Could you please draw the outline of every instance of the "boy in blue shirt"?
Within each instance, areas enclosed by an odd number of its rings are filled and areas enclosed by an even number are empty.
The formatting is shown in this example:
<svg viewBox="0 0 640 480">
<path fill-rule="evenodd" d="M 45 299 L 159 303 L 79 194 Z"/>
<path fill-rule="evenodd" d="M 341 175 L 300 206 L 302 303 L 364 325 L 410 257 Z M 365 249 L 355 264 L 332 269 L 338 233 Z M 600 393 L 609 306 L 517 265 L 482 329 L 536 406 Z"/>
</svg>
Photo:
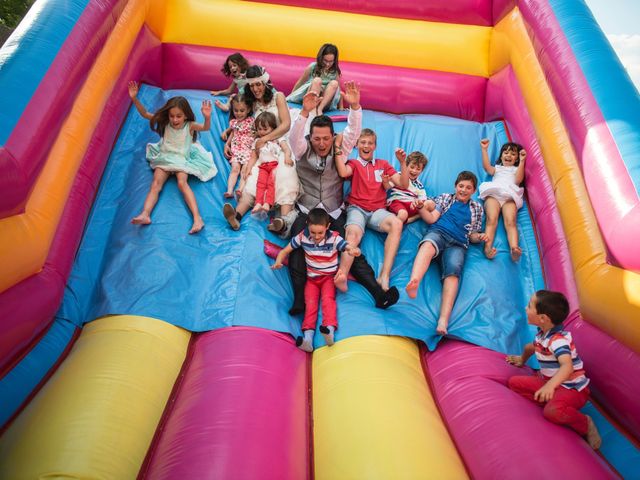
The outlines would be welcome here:
<svg viewBox="0 0 640 480">
<path fill-rule="evenodd" d="M 409 298 L 416 298 L 419 286 L 433 259 L 439 257 L 442 269 L 443 288 L 440 312 L 436 330 L 439 335 L 446 335 L 448 324 L 455 299 L 458 293 L 459 281 L 469 243 L 479 243 L 487 240 L 486 233 L 481 232 L 483 213 L 483 207 L 471 198 L 477 187 L 477 177 L 472 172 L 464 171 L 457 176 L 455 183 L 455 193 L 444 193 L 435 198 L 436 209 L 432 211 L 422 208 L 420 212 L 421 218 L 432 226 L 420 242 L 419 249 L 414 262 L 409 283 L 405 287 Z"/>
</svg>

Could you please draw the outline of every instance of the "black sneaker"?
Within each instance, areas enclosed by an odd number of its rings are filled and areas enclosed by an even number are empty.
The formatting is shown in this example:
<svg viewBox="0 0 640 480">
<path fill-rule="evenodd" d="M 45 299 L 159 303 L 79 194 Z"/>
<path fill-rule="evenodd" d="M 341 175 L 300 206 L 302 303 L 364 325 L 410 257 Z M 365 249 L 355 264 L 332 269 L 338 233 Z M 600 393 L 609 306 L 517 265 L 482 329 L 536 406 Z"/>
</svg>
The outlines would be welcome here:
<svg viewBox="0 0 640 480">
<path fill-rule="evenodd" d="M 399 299 L 399 293 L 396 287 L 392 286 L 385 292 L 376 299 L 375 307 L 385 309 L 390 307 L 396 303 Z"/>
</svg>

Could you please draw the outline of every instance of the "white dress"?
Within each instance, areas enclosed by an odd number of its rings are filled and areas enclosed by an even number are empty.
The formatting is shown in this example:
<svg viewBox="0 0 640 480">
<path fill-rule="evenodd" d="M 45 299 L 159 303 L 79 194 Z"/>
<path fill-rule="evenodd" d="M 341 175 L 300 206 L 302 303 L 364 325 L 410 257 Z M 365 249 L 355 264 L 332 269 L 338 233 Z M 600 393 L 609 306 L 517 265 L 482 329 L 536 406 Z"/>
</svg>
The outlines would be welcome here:
<svg viewBox="0 0 640 480">
<path fill-rule="evenodd" d="M 294 204 L 298 196 L 299 190 L 299 183 L 295 166 L 289 166 L 284 163 L 284 156 L 279 157 L 279 164 L 276 169 L 275 180 L 275 203 L 278 205 L 290 205 Z M 275 114 L 278 126 L 280 122 L 276 100 L 276 93 L 274 90 L 274 96 L 269 104 L 264 105 L 259 102 L 254 103 L 254 108 L 253 115 L 256 117 L 265 110 Z M 249 194 L 255 199 L 258 174 L 259 170 L 257 162 L 247 180 L 244 190 L 244 192 Z M 280 137 L 288 142 L 288 133 Z"/>
<path fill-rule="evenodd" d="M 518 209 L 522 207 L 523 201 L 523 195 L 524 189 L 516 184 L 515 178 L 518 167 L 512 166 L 495 165 L 495 173 L 491 181 L 481 183 L 479 187 L 479 197 L 484 200 L 488 197 L 493 197 L 499 202 L 501 207 L 506 202 L 510 200 L 514 201 Z"/>
</svg>

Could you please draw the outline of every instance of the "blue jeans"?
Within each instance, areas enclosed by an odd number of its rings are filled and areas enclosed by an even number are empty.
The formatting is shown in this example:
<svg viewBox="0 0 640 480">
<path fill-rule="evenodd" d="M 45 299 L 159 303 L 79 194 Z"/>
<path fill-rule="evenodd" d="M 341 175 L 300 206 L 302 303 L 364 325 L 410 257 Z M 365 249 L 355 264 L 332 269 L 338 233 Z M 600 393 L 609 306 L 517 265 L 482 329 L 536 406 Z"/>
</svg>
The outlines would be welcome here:
<svg viewBox="0 0 640 480">
<path fill-rule="evenodd" d="M 461 275 L 465 260 L 467 247 L 456 240 L 446 233 L 438 230 L 431 230 L 425 234 L 420 243 L 420 247 L 425 241 L 430 243 L 435 247 L 436 255 L 439 261 L 442 273 L 441 277 L 443 280 L 448 276 L 455 276 L 459 278 Z"/>
</svg>

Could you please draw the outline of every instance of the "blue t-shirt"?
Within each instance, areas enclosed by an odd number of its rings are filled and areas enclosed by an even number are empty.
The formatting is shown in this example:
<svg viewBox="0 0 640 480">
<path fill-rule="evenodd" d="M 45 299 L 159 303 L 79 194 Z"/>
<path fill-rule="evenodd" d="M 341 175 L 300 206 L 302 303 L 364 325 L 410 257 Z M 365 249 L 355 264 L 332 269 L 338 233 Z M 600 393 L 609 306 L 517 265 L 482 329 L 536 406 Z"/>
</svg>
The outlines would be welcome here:
<svg viewBox="0 0 640 480">
<path fill-rule="evenodd" d="M 463 203 L 455 199 L 449 209 L 432 225 L 432 229 L 444 232 L 463 245 L 468 245 L 467 233 L 470 228 L 471 220 L 471 211 L 468 203 Z"/>
</svg>

